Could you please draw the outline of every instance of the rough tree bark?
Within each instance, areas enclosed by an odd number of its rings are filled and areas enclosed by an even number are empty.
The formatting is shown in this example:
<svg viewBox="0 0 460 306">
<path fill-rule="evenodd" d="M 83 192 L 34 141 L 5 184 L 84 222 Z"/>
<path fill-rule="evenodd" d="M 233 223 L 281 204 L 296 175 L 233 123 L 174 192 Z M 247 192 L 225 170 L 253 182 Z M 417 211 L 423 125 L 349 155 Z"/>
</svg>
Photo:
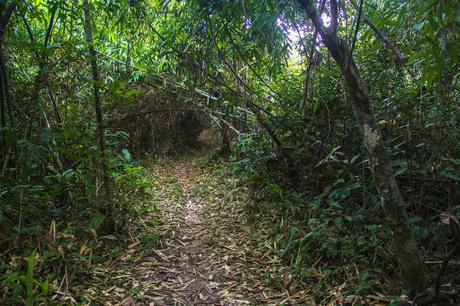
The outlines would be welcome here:
<svg viewBox="0 0 460 306">
<path fill-rule="evenodd" d="M 107 160 L 106 143 L 104 133 L 104 129 L 101 104 L 100 92 L 99 88 L 100 84 L 97 62 L 97 55 L 94 46 L 91 25 L 91 14 L 88 0 L 83 1 L 85 16 L 85 34 L 88 47 L 89 50 L 90 62 L 92 70 L 93 83 L 94 97 L 96 117 L 101 160 L 101 164 L 103 175 L 103 185 L 105 194 L 106 206 L 105 231 L 110 232 L 114 232 L 114 222 L 112 214 L 112 201 L 110 185 L 108 161 Z"/>
<path fill-rule="evenodd" d="M 343 75 L 350 98 L 351 107 L 355 115 L 361 132 L 363 136 L 375 182 L 387 218 L 393 232 L 393 247 L 398 259 L 404 285 L 413 292 L 422 291 L 424 284 L 424 266 L 418 253 L 415 239 L 411 233 L 404 204 L 383 140 L 375 119 L 368 91 L 351 56 L 350 50 L 345 41 L 337 37 L 336 31 L 338 20 L 331 20 L 331 27 L 326 28 L 312 0 L 298 0 L 319 33 L 329 52 L 339 66 Z M 331 10 L 336 9 L 337 0 L 331 0 Z"/>
</svg>

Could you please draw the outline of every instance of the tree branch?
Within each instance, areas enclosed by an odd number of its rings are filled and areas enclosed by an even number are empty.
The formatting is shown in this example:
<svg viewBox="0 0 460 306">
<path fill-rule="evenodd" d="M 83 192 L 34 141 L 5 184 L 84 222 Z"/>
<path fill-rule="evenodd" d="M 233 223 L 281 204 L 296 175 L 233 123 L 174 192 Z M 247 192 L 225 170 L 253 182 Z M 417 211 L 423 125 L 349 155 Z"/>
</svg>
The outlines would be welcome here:
<svg viewBox="0 0 460 306">
<path fill-rule="evenodd" d="M 315 6 L 311 1 L 312 0 L 298 0 L 298 1 L 301 6 L 306 12 L 309 17 L 313 23 L 315 27 L 321 36 L 324 37 L 327 35 L 327 31 L 325 26 Z"/>
<path fill-rule="evenodd" d="M 1 17 L 0 32 L 0 38 L 2 38 L 4 34 L 4 30 L 5 31 L 8 24 L 8 22 L 14 11 L 16 7 L 16 4 L 13 3 L 9 5 L 5 11 L 4 16 Z"/>
<path fill-rule="evenodd" d="M 49 43 L 54 25 L 55 14 L 56 14 L 59 4 L 59 2 L 56 2 L 51 9 L 51 15 L 47 30 L 45 37 L 44 43 L 44 47 L 47 48 Z M 42 52 L 46 52 L 45 50 Z"/>
<path fill-rule="evenodd" d="M 361 20 L 362 16 L 362 12 L 363 8 L 364 0 L 360 0 L 359 6 L 358 9 L 358 13 L 355 31 L 349 54 L 348 55 L 345 65 L 348 67 L 350 63 L 354 49 L 356 43 L 357 37 L 357 33 L 358 33 Z"/>
<path fill-rule="evenodd" d="M 392 50 L 393 53 L 395 57 L 397 63 L 402 64 L 406 62 L 407 58 L 405 54 L 394 44 L 390 41 L 388 37 L 374 24 L 371 21 L 363 12 L 362 14 L 362 18 L 365 23 L 373 30 L 376 35 L 384 44 L 388 49 Z M 359 9 L 359 8 L 355 1 L 353 0 L 349 0 L 352 6 L 357 10 Z"/>
<path fill-rule="evenodd" d="M 330 32 L 332 33 L 336 33 L 337 31 L 338 25 L 339 23 L 338 6 L 337 0 L 332 0 L 330 1 L 331 13 L 331 19 Z"/>
</svg>

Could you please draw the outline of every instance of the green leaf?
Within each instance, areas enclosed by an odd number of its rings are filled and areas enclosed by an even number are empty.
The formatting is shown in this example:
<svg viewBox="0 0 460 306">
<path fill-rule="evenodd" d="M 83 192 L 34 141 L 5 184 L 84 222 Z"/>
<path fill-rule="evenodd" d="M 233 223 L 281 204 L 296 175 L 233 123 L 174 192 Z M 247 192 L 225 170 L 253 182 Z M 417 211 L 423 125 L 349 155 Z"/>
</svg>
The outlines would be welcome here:
<svg viewBox="0 0 460 306">
<path fill-rule="evenodd" d="M 283 198 L 283 191 L 281 187 L 277 184 L 268 184 L 266 188 L 267 191 L 281 199 Z"/>
<path fill-rule="evenodd" d="M 49 293 L 49 279 L 46 279 L 42 284 L 41 283 L 42 295 L 47 296 Z"/>
<path fill-rule="evenodd" d="M 62 177 L 67 178 L 69 178 L 75 175 L 75 171 L 72 169 L 68 169 L 66 170 L 62 173 Z"/>
<path fill-rule="evenodd" d="M 124 149 L 122 150 L 123 156 L 126 162 L 131 162 L 132 160 L 132 158 L 130 152 L 126 149 Z"/>
<path fill-rule="evenodd" d="M 445 170 L 439 173 L 439 174 L 444 177 L 450 179 L 454 180 L 455 181 L 460 181 L 460 176 L 457 175 L 454 171 L 450 170 Z"/>
<path fill-rule="evenodd" d="M 89 223 L 89 228 L 96 231 L 98 230 L 104 220 L 105 216 L 103 214 L 97 213 L 92 217 L 92 218 Z"/>
<path fill-rule="evenodd" d="M 136 89 L 132 89 L 127 91 L 126 91 L 123 96 L 125 98 L 130 98 L 139 94 L 140 92 L 140 91 Z"/>
<path fill-rule="evenodd" d="M 36 250 L 35 248 L 29 256 L 26 277 L 25 281 L 26 287 L 26 295 L 27 297 L 26 302 L 26 306 L 33 306 L 34 302 L 33 287 L 33 273 L 35 260 Z"/>
</svg>

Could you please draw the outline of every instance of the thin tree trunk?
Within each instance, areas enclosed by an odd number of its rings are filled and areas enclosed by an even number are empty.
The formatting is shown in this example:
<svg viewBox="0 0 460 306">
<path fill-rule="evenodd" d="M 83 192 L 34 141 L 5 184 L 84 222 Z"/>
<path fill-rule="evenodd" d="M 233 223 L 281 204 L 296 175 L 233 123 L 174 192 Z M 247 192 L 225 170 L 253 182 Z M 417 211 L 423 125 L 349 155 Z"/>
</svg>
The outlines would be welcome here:
<svg viewBox="0 0 460 306">
<path fill-rule="evenodd" d="M 51 38 L 52 32 L 54 25 L 55 14 L 56 14 L 59 4 L 59 2 L 56 2 L 51 9 L 51 15 L 44 41 L 43 46 L 43 50 L 40 56 L 39 52 L 35 52 L 37 59 L 39 63 L 39 69 L 35 78 L 35 82 L 34 89 L 32 93 L 32 101 L 35 103 L 36 111 L 39 111 L 42 107 L 39 100 L 40 92 L 42 88 L 48 81 L 49 72 L 47 50 L 48 44 Z M 33 35 L 29 25 L 24 15 L 23 20 L 32 43 L 35 43 L 35 39 Z"/>
<path fill-rule="evenodd" d="M 13 112 L 11 103 L 9 95 L 9 90 L 7 70 L 6 61 L 4 54 L 4 34 L 9 21 L 16 7 L 16 4 L 11 4 L 3 10 L 3 5 L 1 6 L 0 13 L 0 127 L 3 146 L 4 150 L 4 154 L 6 155 L 8 149 L 5 140 L 4 129 L 7 124 L 6 113 L 8 115 L 9 122 L 12 128 L 13 124 Z"/>
<path fill-rule="evenodd" d="M 62 122 L 61 116 L 60 115 L 58 106 L 56 100 L 56 98 L 53 93 L 49 80 L 48 79 L 47 86 L 49 95 L 53 109 L 56 122 L 59 125 L 57 126 L 61 126 Z"/>
<path fill-rule="evenodd" d="M 384 210 L 393 232 L 393 247 L 398 259 L 404 285 L 413 292 L 422 291 L 424 284 L 424 266 L 418 253 L 416 243 L 409 226 L 405 205 L 396 182 L 395 175 L 380 132 L 375 119 L 369 95 L 366 87 L 352 58 L 350 49 L 343 40 L 338 38 L 336 34 L 336 28 L 326 28 L 312 1 L 308 0 L 297 0 L 319 32 L 329 52 L 339 66 L 344 77 L 347 89 L 350 96 L 350 102 L 361 132 L 363 136 L 375 182 L 381 199 Z M 337 24 L 332 21 L 332 25 Z"/>
<path fill-rule="evenodd" d="M 254 107 L 248 104 L 249 107 L 254 114 L 258 123 L 265 131 L 269 136 L 272 141 L 275 145 L 279 153 L 285 161 L 288 168 L 288 173 L 291 178 L 295 178 L 298 177 L 298 172 L 295 166 L 294 160 L 291 155 L 286 149 L 283 145 L 281 141 L 276 134 L 272 129 L 264 120 L 264 116 L 262 111 L 254 109 Z"/>
<path fill-rule="evenodd" d="M 58 107 L 49 82 L 48 74 L 45 74 L 42 81 L 37 89 L 39 91 L 42 85 L 46 84 L 50 98 L 54 113 L 55 118 L 58 125 L 61 125 L 62 121 L 60 116 Z M 40 78 L 43 70 L 48 71 L 48 62 L 47 57 L 46 50 L 44 50 L 41 55 L 36 51 L 34 52 L 36 56 L 39 63 L 39 72 L 36 77 L 36 80 Z M 51 32 L 53 27 L 54 19 L 55 14 L 58 7 L 59 3 L 56 3 L 54 7 L 52 8 L 50 22 L 48 28 L 48 30 L 44 44 L 44 49 L 46 49 L 51 36 Z M 25 16 L 21 16 L 27 31 L 30 39 L 32 43 L 35 43 L 35 39 Z M 38 91 L 36 95 L 38 98 Z M 35 91 L 33 96 L 34 98 Z"/>
<path fill-rule="evenodd" d="M 4 135 L 3 130 L 6 126 L 6 93 L 7 89 L 4 81 L 5 77 L 3 71 L 4 62 L 3 51 L 3 41 L 0 37 L 0 124 L 2 135 L 2 140 L 4 141 L 3 137 Z M 5 145 L 4 148 L 6 149 Z"/>
<path fill-rule="evenodd" d="M 34 52 L 39 64 L 39 69 L 36 75 L 31 99 L 34 103 L 35 109 L 34 113 L 41 112 L 47 129 L 51 129 L 51 125 L 44 107 L 40 102 L 40 92 L 44 85 L 49 85 L 49 70 L 47 50 L 48 45 L 52 36 L 52 32 L 57 10 L 59 6 L 60 2 L 55 2 L 50 10 L 51 14 L 43 44 L 43 50 L 41 54 L 37 51 Z M 56 139 L 52 136 L 52 144 L 54 145 L 49 147 L 50 151 L 54 155 L 58 169 L 61 171 L 63 170 L 61 158 L 57 150 L 53 149 L 57 147 Z M 26 15 L 21 16 L 29 36 L 30 41 L 34 44 L 36 42 L 29 24 L 25 16 Z M 50 93 L 53 109 L 56 115 L 58 112 L 57 107 L 54 102 L 51 91 Z M 60 125 L 60 118 L 57 114 L 56 122 Z"/>
<path fill-rule="evenodd" d="M 227 157 L 231 154 L 231 150 L 230 139 L 228 133 L 229 127 L 225 124 L 223 124 L 221 128 L 221 134 L 222 140 L 220 152 L 221 153 L 223 157 Z M 225 104 L 223 108 L 223 118 L 226 122 L 228 120 L 227 116 L 228 110 L 228 104 Z"/>
<path fill-rule="evenodd" d="M 305 74 L 305 78 L 303 92 L 303 108 L 304 114 L 303 112 L 304 120 L 306 120 L 307 119 L 308 113 L 307 105 L 309 97 L 309 93 L 310 81 L 313 69 L 315 64 L 313 62 L 316 49 L 316 43 L 318 32 L 319 31 L 315 30 L 313 36 L 312 40 L 312 44 L 309 53 L 306 55 L 308 56 L 307 61 L 308 59 L 307 68 Z M 324 9 L 325 4 L 326 0 L 322 0 L 320 4 L 319 12 L 321 13 Z"/>
<path fill-rule="evenodd" d="M 95 106 L 96 117 L 100 151 L 103 176 L 103 185 L 105 194 L 106 206 L 106 218 L 105 227 L 106 231 L 113 231 L 114 227 L 112 213 L 112 202 L 110 185 L 108 161 L 107 160 L 106 143 L 104 133 L 104 129 L 101 105 L 101 102 L 99 86 L 100 81 L 97 63 L 97 55 L 94 47 L 91 26 L 91 14 L 88 2 L 88 0 L 83 0 L 85 16 L 85 29 L 86 39 L 88 46 L 93 79 L 93 83 Z"/>
</svg>

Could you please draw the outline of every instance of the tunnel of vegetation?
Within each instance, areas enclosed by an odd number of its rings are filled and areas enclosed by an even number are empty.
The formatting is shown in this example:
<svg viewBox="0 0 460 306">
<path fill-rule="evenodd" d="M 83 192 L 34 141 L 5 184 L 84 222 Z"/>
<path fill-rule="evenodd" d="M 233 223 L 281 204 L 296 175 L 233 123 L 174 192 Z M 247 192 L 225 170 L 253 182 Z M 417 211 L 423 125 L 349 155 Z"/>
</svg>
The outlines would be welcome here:
<svg viewBox="0 0 460 306">
<path fill-rule="evenodd" d="M 350 296 L 365 296 L 377 293 L 397 302 L 406 296 L 420 304 L 439 303 L 459 303 L 460 277 L 458 266 L 460 243 L 460 19 L 460 2 L 452 0 L 408 1 L 359 0 L 237 1 L 88 0 L 78 1 L 4 0 L 0 7 L 0 302 L 45 302 L 62 282 L 84 270 L 85 255 L 81 245 L 95 237 L 114 237 L 123 233 L 130 221 L 142 214 L 136 205 L 146 187 L 144 161 L 156 156 L 189 152 L 203 146 L 217 158 L 227 159 L 226 169 L 251 190 L 252 199 L 245 211 L 255 230 L 267 231 L 283 264 L 300 280 L 314 280 L 311 291 L 318 304 L 338 287 Z M 93 247 L 95 254 L 108 246 L 99 240 Z M 321 266 L 321 278 L 311 272 L 314 266 Z"/>
</svg>

